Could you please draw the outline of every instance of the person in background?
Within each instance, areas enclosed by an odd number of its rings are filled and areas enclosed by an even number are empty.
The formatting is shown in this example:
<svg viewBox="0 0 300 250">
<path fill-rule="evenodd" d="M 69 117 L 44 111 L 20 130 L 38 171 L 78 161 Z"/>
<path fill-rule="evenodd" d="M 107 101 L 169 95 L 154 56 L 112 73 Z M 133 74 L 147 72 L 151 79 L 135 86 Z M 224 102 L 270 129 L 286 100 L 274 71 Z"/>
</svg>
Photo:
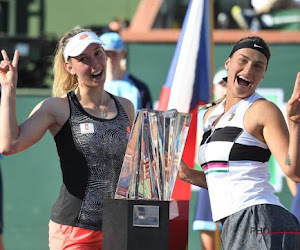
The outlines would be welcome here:
<svg viewBox="0 0 300 250">
<path fill-rule="evenodd" d="M 202 245 L 202 250 L 212 250 L 216 249 L 216 244 L 219 244 L 219 238 L 217 234 L 219 233 L 220 223 L 213 222 L 210 203 L 209 197 L 208 190 L 204 188 L 200 188 L 198 194 L 193 224 L 193 231 L 200 231 L 200 238 Z M 223 68 L 216 73 L 213 79 L 213 86 L 214 100 L 216 101 L 221 99 L 225 97 L 226 93 L 226 83 L 223 79 L 227 77 L 227 70 Z M 198 128 L 202 128 L 203 120 L 203 116 L 207 110 L 204 106 L 204 110 L 201 106 L 198 115 Z"/>
<path fill-rule="evenodd" d="M 300 71 L 297 76 L 292 94 L 287 104 L 286 116 L 289 126 L 289 131 L 283 115 L 277 106 L 255 92 L 265 76 L 271 54 L 268 46 L 264 40 L 256 35 L 240 39 L 234 46 L 224 65 L 228 72 L 226 98 L 220 103 L 214 106 L 206 112 L 204 117 L 203 136 L 198 153 L 199 164 L 204 171 L 198 171 L 187 166 L 184 161 L 181 162 L 178 174 L 178 178 L 192 184 L 208 189 L 210 198 L 213 221 L 222 223 L 221 241 L 224 250 L 239 249 L 298 249 L 300 244 L 300 226 L 295 216 L 286 209 L 280 202 L 273 187 L 269 182 L 270 178 L 268 167 L 269 158 L 272 154 L 286 176 L 299 183 L 300 181 Z"/>
<path fill-rule="evenodd" d="M 299 0 L 245 0 L 250 4 L 241 6 L 240 1 L 246 1 L 244 0 L 240 0 L 233 6 L 231 10 L 231 14 L 233 18 L 241 29 L 251 29 L 252 31 L 256 31 L 262 29 L 276 29 L 295 30 L 299 30 L 299 19 L 300 15 L 299 6 Z"/>
<path fill-rule="evenodd" d="M 213 88 L 214 100 L 216 101 L 221 99 L 225 97 L 226 96 L 227 90 L 226 83 L 224 79 L 227 77 L 227 70 L 225 69 L 220 69 L 215 75 L 213 79 Z"/>
<path fill-rule="evenodd" d="M 102 249 L 102 223 L 103 203 L 105 198 L 113 198 L 119 177 L 130 133 L 130 129 L 134 119 L 134 108 L 132 103 L 127 99 L 110 94 L 103 89 L 106 77 L 107 57 L 102 47 L 103 43 L 95 33 L 86 29 L 75 29 L 63 35 L 59 42 L 54 61 L 54 73 L 53 96 L 44 100 L 35 107 L 28 118 L 20 126 L 17 121 L 16 108 L 16 93 L 18 77 L 17 69 L 19 56 L 17 49 L 11 62 L 5 50 L 1 51 L 3 59 L 0 65 L 0 81 L 2 89 L 0 116 L 0 154 L 11 155 L 23 151 L 38 142 L 44 135 L 48 129 L 55 140 L 63 177 L 63 181 L 59 195 L 53 207 L 49 224 L 49 246 L 51 250 L 64 249 L 76 249 L 97 250 Z"/>
<path fill-rule="evenodd" d="M 108 27 L 111 32 L 113 32 L 120 33 L 122 30 L 128 28 L 129 24 L 129 21 L 126 19 L 122 17 L 118 17 L 113 19 L 109 22 Z"/>
<path fill-rule="evenodd" d="M 108 57 L 107 66 L 107 76 L 105 84 L 105 90 L 115 95 L 127 98 L 133 102 L 136 111 L 143 108 L 153 108 L 152 97 L 147 85 L 138 79 L 126 70 L 126 53 L 125 44 L 121 37 L 118 33 L 114 32 L 109 32 L 103 34 L 99 37 L 104 43 L 103 47 L 105 50 Z"/>
</svg>

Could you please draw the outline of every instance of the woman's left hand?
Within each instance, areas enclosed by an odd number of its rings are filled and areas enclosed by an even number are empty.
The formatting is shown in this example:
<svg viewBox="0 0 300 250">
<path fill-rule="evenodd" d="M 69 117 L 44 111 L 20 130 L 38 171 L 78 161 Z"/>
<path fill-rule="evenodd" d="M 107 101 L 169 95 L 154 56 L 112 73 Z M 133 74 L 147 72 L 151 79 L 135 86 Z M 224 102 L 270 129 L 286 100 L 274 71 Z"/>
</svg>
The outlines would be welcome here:
<svg viewBox="0 0 300 250">
<path fill-rule="evenodd" d="M 296 123 L 300 123 L 300 72 L 299 72 L 296 79 L 293 92 L 287 104 L 287 118 L 291 121 L 295 122 Z"/>
</svg>

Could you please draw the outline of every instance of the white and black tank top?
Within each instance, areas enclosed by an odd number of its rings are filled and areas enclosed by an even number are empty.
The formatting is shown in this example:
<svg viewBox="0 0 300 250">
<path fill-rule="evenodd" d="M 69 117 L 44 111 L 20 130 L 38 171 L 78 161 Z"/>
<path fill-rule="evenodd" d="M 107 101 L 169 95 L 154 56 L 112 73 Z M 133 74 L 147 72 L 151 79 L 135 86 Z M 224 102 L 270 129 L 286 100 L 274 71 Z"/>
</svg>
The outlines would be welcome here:
<svg viewBox="0 0 300 250">
<path fill-rule="evenodd" d="M 246 131 L 244 124 L 244 117 L 247 111 L 256 100 L 265 98 L 255 93 L 249 97 L 240 101 L 224 113 L 226 99 L 221 102 L 208 117 L 204 127 L 204 134 L 198 152 L 199 162 L 206 176 L 212 211 L 213 220 L 217 221 L 243 209 L 254 205 L 263 204 L 272 204 L 282 206 L 277 196 L 273 187 L 269 182 L 271 177 L 268 168 L 268 161 L 271 155 L 268 145 L 262 142 Z M 222 116 L 215 127 L 214 122 L 221 114 Z"/>
<path fill-rule="evenodd" d="M 116 117 L 112 119 L 103 119 L 95 117 L 87 113 L 82 107 L 73 91 L 67 94 L 70 108 L 70 116 L 62 128 L 54 138 L 55 140 L 60 162 L 63 178 L 63 183 L 61 187 L 60 193 L 52 209 L 51 220 L 60 224 L 74 226 L 94 230 L 102 230 L 102 220 L 103 204 L 104 198 L 113 198 L 115 192 L 125 153 L 130 132 L 130 126 L 129 119 L 125 111 L 117 99 L 113 95 L 109 94 L 114 100 L 118 109 L 118 113 Z"/>
</svg>

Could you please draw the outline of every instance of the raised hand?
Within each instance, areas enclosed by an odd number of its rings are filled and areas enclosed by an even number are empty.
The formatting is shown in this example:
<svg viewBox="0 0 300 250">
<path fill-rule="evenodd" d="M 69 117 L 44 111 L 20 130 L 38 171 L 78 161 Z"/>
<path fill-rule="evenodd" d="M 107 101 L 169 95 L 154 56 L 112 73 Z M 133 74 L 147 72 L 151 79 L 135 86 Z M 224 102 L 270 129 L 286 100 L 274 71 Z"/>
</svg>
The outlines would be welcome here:
<svg viewBox="0 0 300 250">
<path fill-rule="evenodd" d="M 298 123 L 300 123 L 300 72 L 299 72 L 296 79 L 293 92 L 287 104 L 287 118 L 291 121 Z"/>
<path fill-rule="evenodd" d="M 1 50 L 1 52 L 3 59 L 0 64 L 0 83 L 2 87 L 2 88 L 6 86 L 16 87 L 17 83 L 18 75 L 17 69 L 19 56 L 19 52 L 17 49 L 14 54 L 13 61 L 11 62 L 5 50 Z"/>
</svg>

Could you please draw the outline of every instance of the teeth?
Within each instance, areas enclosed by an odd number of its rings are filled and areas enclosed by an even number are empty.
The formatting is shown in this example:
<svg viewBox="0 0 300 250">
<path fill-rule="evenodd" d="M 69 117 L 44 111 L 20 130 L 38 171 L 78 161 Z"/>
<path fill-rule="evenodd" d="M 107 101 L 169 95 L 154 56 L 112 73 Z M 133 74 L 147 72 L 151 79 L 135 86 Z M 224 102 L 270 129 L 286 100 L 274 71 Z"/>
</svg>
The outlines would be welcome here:
<svg viewBox="0 0 300 250">
<path fill-rule="evenodd" d="M 250 82 L 250 80 L 242 76 L 240 76 L 238 77 L 245 81 Z"/>
<path fill-rule="evenodd" d="M 92 74 L 93 76 L 98 75 L 103 71 L 101 70 Z"/>
</svg>

